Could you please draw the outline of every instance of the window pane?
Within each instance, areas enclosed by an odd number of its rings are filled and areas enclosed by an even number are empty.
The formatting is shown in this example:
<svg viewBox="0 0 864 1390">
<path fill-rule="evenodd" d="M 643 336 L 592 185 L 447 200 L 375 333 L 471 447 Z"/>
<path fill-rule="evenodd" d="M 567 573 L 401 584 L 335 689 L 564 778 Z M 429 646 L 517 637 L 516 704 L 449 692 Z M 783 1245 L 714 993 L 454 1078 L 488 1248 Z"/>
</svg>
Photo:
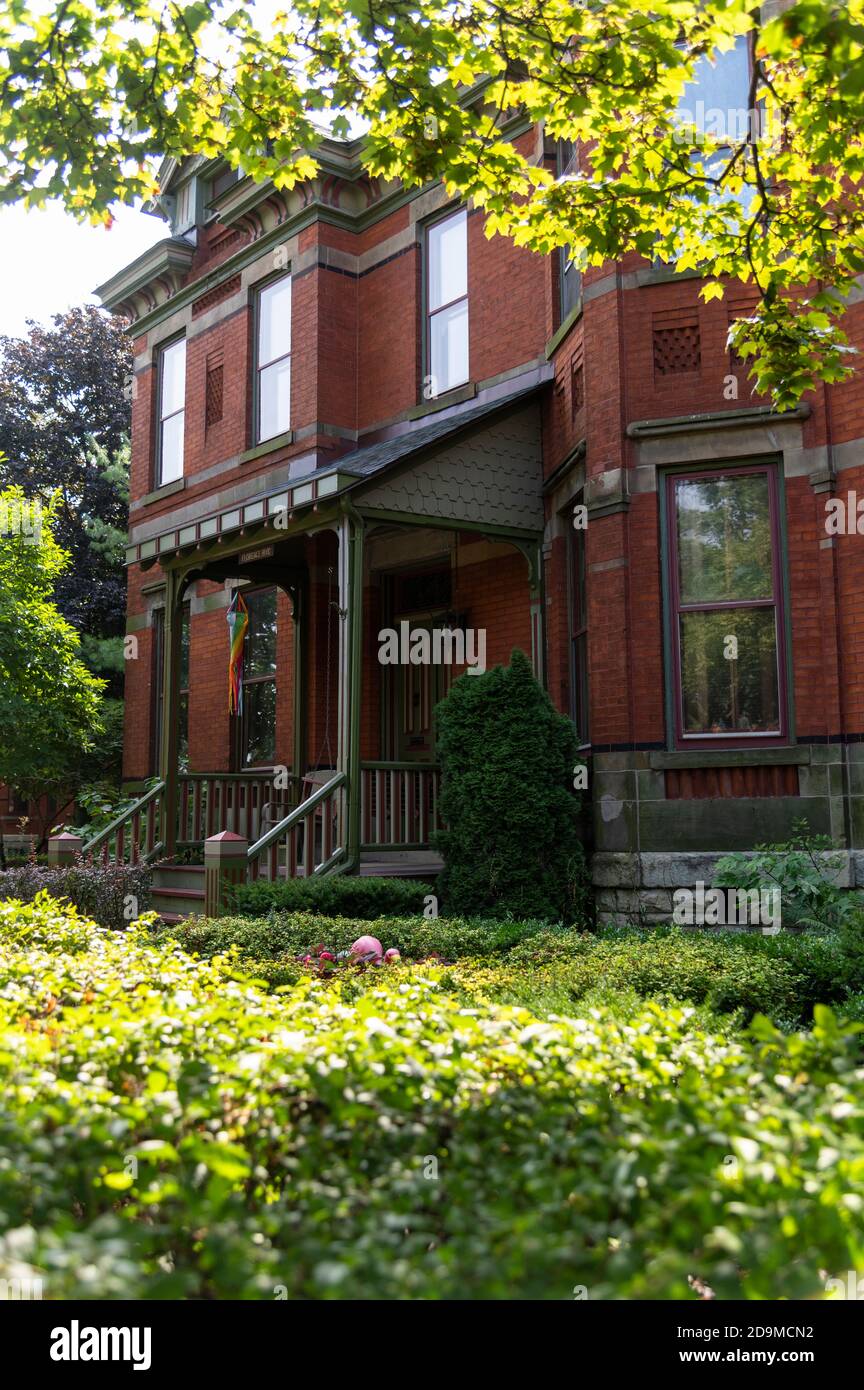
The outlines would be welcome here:
<svg viewBox="0 0 864 1390">
<path fill-rule="evenodd" d="M 691 121 L 706 134 L 729 138 L 731 143 L 745 138 L 747 133 L 747 112 L 750 81 L 747 36 L 739 36 L 733 48 L 724 54 L 716 49 L 711 56 L 705 55 L 698 59 L 693 68 L 693 79 L 683 89 L 677 111 L 685 121 Z"/>
<path fill-rule="evenodd" d="M 779 732 L 777 652 L 774 608 L 766 607 L 680 614 L 684 733 Z"/>
<path fill-rule="evenodd" d="M 181 340 L 166 348 L 161 354 L 161 372 L 160 417 L 164 418 L 182 409 L 185 403 L 185 382 L 186 348 L 185 340 Z"/>
<path fill-rule="evenodd" d="M 246 747 L 244 751 L 244 762 L 248 767 L 275 762 L 275 735 L 276 689 L 275 681 L 270 680 L 244 686 L 243 694 L 246 725 Z"/>
<path fill-rule="evenodd" d="M 701 480 L 682 480 L 675 485 L 679 565 L 680 603 L 690 604 L 773 597 L 771 516 L 767 473 Z"/>
<path fill-rule="evenodd" d="M 275 588 L 250 594 L 246 599 L 249 615 L 245 661 L 245 675 L 248 679 L 275 674 L 276 666 L 277 599 Z"/>
<path fill-rule="evenodd" d="M 258 350 L 258 366 L 262 367 L 289 352 L 291 347 L 291 278 L 286 276 L 261 291 L 259 303 Z"/>
<path fill-rule="evenodd" d="M 290 358 L 286 358 L 267 367 L 259 373 L 259 423 L 258 440 L 263 441 L 285 432 L 290 428 Z"/>
<path fill-rule="evenodd" d="M 430 370 L 434 391 L 439 394 L 466 382 L 468 378 L 468 305 L 466 299 L 459 303 L 441 311 L 430 319 Z"/>
<path fill-rule="evenodd" d="M 185 412 L 181 411 L 163 422 L 161 430 L 160 465 L 160 483 L 166 483 L 181 477 L 183 473 L 183 440 Z"/>
<path fill-rule="evenodd" d="M 428 308 L 430 312 L 467 294 L 467 215 L 464 209 L 452 217 L 430 228 L 428 237 L 429 265 Z"/>
</svg>

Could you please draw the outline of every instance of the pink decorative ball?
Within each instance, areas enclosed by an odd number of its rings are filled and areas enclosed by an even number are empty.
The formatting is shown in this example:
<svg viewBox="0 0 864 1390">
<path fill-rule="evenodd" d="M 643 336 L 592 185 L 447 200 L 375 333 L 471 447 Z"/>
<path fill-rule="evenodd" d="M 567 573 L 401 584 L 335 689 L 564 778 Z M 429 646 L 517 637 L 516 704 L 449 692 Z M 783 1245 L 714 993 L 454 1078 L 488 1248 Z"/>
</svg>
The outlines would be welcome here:
<svg viewBox="0 0 864 1390">
<path fill-rule="evenodd" d="M 381 957 L 383 954 L 383 949 L 379 940 L 370 935 L 364 935 L 357 939 L 350 948 L 350 955 L 353 957 L 359 957 L 374 956 Z"/>
<path fill-rule="evenodd" d="M 401 960 L 401 952 L 396 948 L 389 948 L 384 955 L 384 962 L 391 963 Z"/>
</svg>

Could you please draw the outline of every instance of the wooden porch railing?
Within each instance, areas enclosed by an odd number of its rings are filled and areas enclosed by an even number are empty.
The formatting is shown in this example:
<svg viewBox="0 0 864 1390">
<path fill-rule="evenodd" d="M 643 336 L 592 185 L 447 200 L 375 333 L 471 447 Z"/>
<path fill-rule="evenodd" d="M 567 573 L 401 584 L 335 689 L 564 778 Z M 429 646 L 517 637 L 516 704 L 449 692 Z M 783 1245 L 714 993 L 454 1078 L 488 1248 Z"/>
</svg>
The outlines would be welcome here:
<svg viewBox="0 0 864 1390">
<path fill-rule="evenodd" d="M 265 877 L 274 879 L 281 875 L 291 877 L 324 874 L 344 856 L 345 800 L 346 774 L 339 772 L 258 839 L 247 851 L 249 878 Z"/>
<path fill-rule="evenodd" d="M 97 858 L 105 865 L 146 863 L 158 857 L 162 849 L 160 831 L 164 782 L 160 781 L 104 829 L 83 845 L 82 855 L 89 858 Z"/>
<path fill-rule="evenodd" d="M 286 786 L 275 786 L 273 774 L 259 773 L 216 774 L 194 773 L 181 774 L 178 784 L 177 846 L 183 848 L 200 845 L 211 836 L 226 830 L 242 836 L 252 844 L 297 805 L 299 800 L 300 779 L 289 775 Z"/>
<path fill-rule="evenodd" d="M 391 762 L 363 762 L 361 766 L 361 849 L 394 848 L 429 848 L 432 833 L 441 828 L 438 807 L 440 788 L 440 768 L 430 764 Z"/>
</svg>

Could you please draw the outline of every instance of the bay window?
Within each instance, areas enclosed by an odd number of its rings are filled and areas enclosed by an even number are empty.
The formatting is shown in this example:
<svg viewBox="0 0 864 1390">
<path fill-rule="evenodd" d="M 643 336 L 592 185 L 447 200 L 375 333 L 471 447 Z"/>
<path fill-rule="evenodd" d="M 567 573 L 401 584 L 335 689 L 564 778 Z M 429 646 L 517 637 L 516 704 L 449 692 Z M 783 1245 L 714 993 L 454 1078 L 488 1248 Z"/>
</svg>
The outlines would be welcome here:
<svg viewBox="0 0 864 1390">
<path fill-rule="evenodd" d="M 730 470 L 671 475 L 666 480 L 670 613 L 677 742 L 727 743 L 786 737 L 783 622 L 780 574 L 777 476 L 774 466 L 754 466 Z"/>
<path fill-rule="evenodd" d="M 427 358 L 431 389 L 429 393 L 433 398 L 466 383 L 469 378 L 469 337 L 467 259 L 467 211 L 463 208 L 430 225 L 427 234 L 427 257 L 426 298 L 428 322 L 427 329 Z"/>
<path fill-rule="evenodd" d="M 263 442 L 287 432 L 290 428 L 291 361 L 291 277 L 286 275 L 260 288 L 257 301 L 256 383 L 255 400 L 256 442 Z"/>
<path fill-rule="evenodd" d="M 184 453 L 186 355 L 186 338 L 180 338 L 161 348 L 158 355 L 158 419 L 156 485 L 160 486 L 179 479 L 183 475 Z"/>
</svg>

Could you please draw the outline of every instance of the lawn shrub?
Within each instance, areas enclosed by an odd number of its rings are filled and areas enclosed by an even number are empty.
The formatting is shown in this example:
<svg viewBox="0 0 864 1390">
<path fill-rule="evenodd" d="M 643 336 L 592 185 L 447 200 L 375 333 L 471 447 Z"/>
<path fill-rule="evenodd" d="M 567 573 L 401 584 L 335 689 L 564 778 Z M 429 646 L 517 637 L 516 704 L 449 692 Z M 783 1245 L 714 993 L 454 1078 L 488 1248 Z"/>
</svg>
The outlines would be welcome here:
<svg viewBox="0 0 864 1390">
<path fill-rule="evenodd" d="M 263 962 L 303 956 L 322 944 L 335 952 L 347 950 L 360 935 L 368 933 L 380 939 L 385 948 L 396 947 L 407 960 L 420 960 L 436 954 L 446 961 L 468 956 L 503 954 L 518 943 L 543 930 L 544 924 L 536 921 L 515 922 L 413 917 L 389 917 L 371 921 L 346 917 L 332 918 L 300 912 L 259 918 L 228 917 L 215 919 L 193 918 L 160 930 L 175 937 L 187 950 L 209 958 L 236 945 L 241 957 Z"/>
<path fill-rule="evenodd" d="M 40 892 L 46 892 L 58 900 L 66 900 L 82 914 L 106 928 L 123 929 L 133 919 L 149 909 L 151 900 L 151 872 L 146 866 L 124 866 L 93 864 L 80 860 L 71 865 L 47 866 L 33 861 L 0 873 L 0 899 L 34 900 Z"/>
<path fill-rule="evenodd" d="M 441 986 L 443 967 L 404 965 L 379 973 L 346 1009 L 337 986 L 300 985 L 288 994 L 264 994 L 222 961 L 195 961 L 171 938 L 134 927 L 124 934 L 89 927 L 43 900 L 29 906 L 0 902 L 0 1061 L 5 1101 L 0 1120 L 0 1277 L 41 1277 L 49 1298 L 273 1298 L 277 1288 L 298 1299 L 572 1299 L 580 1285 L 594 1298 L 695 1298 L 694 1276 L 721 1298 L 795 1299 L 821 1295 L 825 1280 L 856 1266 L 864 1190 L 864 1116 L 857 1037 L 820 1008 L 812 1033 L 784 1036 L 762 1018 L 751 1037 L 722 1038 L 700 1028 L 691 1010 L 647 1003 L 625 1021 L 600 1008 L 574 1019 L 544 1022 L 524 1010 L 475 1002 L 471 1009 Z"/>
<path fill-rule="evenodd" d="M 327 917 L 350 917 L 360 920 L 374 920 L 390 914 L 402 917 L 423 913 L 426 897 L 434 892 L 433 885 L 414 880 L 404 880 L 395 878 L 330 874 L 319 878 L 299 879 L 262 880 L 236 885 L 232 892 L 232 906 L 237 916 L 260 917 L 272 912 L 317 913 Z"/>
<path fill-rule="evenodd" d="M 555 710 L 549 697 L 536 680 L 525 654 L 514 650 L 509 667 L 497 666 L 481 675 L 462 675 L 436 709 L 436 745 L 442 769 L 440 811 L 445 827 L 435 838 L 446 864 L 438 882 L 445 911 L 455 915 L 518 916 L 570 921 L 585 913 L 585 865 L 577 833 L 578 800 L 571 791 L 577 748 L 572 722 Z"/>
</svg>

